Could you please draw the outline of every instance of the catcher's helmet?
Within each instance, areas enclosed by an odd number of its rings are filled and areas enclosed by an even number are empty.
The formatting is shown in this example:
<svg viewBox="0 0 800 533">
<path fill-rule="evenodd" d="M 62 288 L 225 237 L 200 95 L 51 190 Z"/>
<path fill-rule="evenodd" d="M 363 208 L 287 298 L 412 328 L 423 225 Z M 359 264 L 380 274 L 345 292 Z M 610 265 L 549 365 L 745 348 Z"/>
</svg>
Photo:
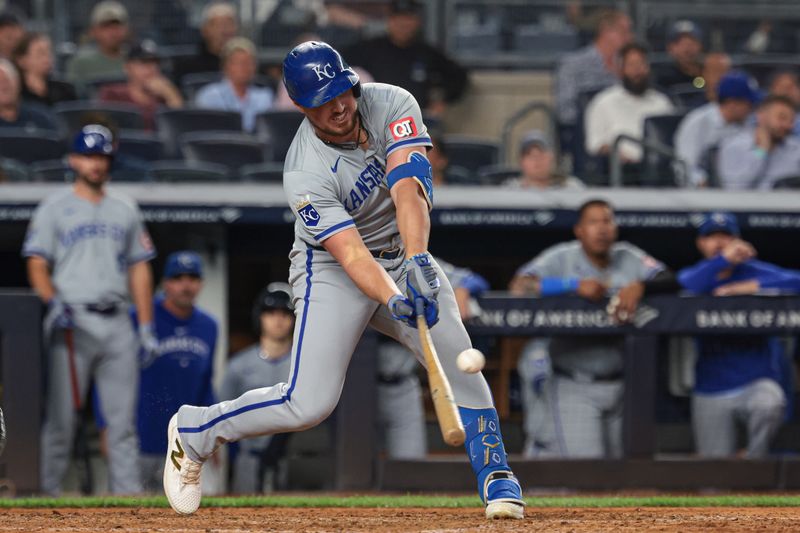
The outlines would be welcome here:
<svg viewBox="0 0 800 533">
<path fill-rule="evenodd" d="M 87 124 L 74 137 L 72 145 L 72 153 L 84 155 L 98 154 L 112 157 L 115 151 L 112 132 L 106 127 L 98 124 Z"/>
<path fill-rule="evenodd" d="M 353 87 L 356 98 L 360 95 L 359 77 L 348 65 L 337 51 L 325 42 L 309 41 L 297 46 L 288 53 L 283 62 L 283 81 L 289 95 L 293 101 L 302 106 L 312 108 L 321 106 Z"/>
<path fill-rule="evenodd" d="M 256 333 L 260 335 L 261 323 L 261 314 L 266 311 L 271 310 L 283 310 L 293 314 L 294 306 L 292 302 L 291 288 L 288 284 L 279 282 L 273 282 L 268 285 L 261 291 L 254 302 L 252 313 L 253 326 Z"/>
</svg>

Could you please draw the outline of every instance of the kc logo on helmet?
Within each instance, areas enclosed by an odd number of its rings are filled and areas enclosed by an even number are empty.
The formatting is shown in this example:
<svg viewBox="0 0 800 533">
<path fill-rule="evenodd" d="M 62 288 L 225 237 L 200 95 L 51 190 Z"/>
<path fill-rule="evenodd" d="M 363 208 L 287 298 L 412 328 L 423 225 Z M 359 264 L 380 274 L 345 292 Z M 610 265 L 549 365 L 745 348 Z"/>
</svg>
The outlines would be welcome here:
<svg viewBox="0 0 800 533">
<path fill-rule="evenodd" d="M 394 140 L 398 140 L 404 138 L 417 135 L 417 129 L 413 117 L 405 117 L 391 123 L 389 127 Z"/>
<path fill-rule="evenodd" d="M 326 63 L 325 65 L 316 65 L 312 66 L 313 70 L 318 77 L 318 81 L 322 81 L 324 76 L 325 78 L 332 79 L 336 76 L 330 63 Z"/>
</svg>

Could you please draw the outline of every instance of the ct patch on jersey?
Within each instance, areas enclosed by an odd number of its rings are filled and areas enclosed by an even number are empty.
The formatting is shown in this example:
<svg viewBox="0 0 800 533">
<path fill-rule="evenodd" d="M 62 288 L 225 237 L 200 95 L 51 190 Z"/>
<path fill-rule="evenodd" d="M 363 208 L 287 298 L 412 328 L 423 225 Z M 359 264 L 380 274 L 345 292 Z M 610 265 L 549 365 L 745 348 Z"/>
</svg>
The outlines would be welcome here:
<svg viewBox="0 0 800 533">
<path fill-rule="evenodd" d="M 320 220 L 320 215 L 309 201 L 305 201 L 298 204 L 296 207 L 298 214 L 303 222 L 308 227 L 313 227 L 317 226 Z"/>
<path fill-rule="evenodd" d="M 394 140 L 398 140 L 417 135 L 417 128 L 413 117 L 404 117 L 391 123 L 389 127 Z"/>
</svg>

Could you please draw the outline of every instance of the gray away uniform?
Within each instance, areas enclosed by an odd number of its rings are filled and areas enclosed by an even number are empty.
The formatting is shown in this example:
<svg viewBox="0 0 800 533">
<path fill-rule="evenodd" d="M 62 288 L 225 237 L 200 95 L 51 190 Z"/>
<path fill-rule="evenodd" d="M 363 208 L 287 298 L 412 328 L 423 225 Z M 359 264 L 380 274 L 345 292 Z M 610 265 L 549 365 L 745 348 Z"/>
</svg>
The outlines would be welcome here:
<svg viewBox="0 0 800 533">
<path fill-rule="evenodd" d="M 307 120 L 301 124 L 290 148 L 284 167 L 284 186 L 290 206 L 297 217 L 289 280 L 293 288 L 296 318 L 291 368 L 288 381 L 272 387 L 255 389 L 234 400 L 207 407 L 183 406 L 178 413 L 178 426 L 187 455 L 194 461 L 203 461 L 222 443 L 258 435 L 301 430 L 317 425 L 330 414 L 338 402 L 351 355 L 367 324 L 402 343 L 422 359 L 417 331 L 392 318 L 386 306 L 364 296 L 334 258 L 320 246 L 325 239 L 348 228 L 356 228 L 368 249 L 375 252 L 400 248 L 399 257 L 376 259 L 404 292 L 406 282 L 401 238 L 398 232 L 395 207 L 385 180 L 386 156 L 399 147 L 431 147 L 418 104 L 406 90 L 383 84 L 363 84 L 358 108 L 371 141 L 368 150 L 346 150 L 322 143 Z M 481 374 L 460 373 L 455 364 L 456 355 L 471 346 L 458 312 L 452 288 L 440 268 L 436 265 L 441 285 L 439 297 L 440 321 L 430 331 L 459 406 L 482 409 L 493 407 L 489 387 Z"/>
<path fill-rule="evenodd" d="M 263 359 L 260 355 L 260 346 L 256 344 L 245 349 L 234 355 L 228 364 L 219 395 L 221 400 L 232 400 L 251 390 L 275 385 L 287 381 L 289 374 L 291 358 L 289 352 L 279 358 Z M 261 492 L 262 488 L 259 484 L 259 470 L 262 453 L 269 446 L 272 435 L 263 435 L 256 437 L 242 439 L 239 443 L 239 451 L 234 463 L 232 487 L 233 492 L 243 494 Z"/>
<path fill-rule="evenodd" d="M 135 263 L 152 259 L 155 252 L 136 205 L 132 200 L 110 192 L 97 204 L 81 199 L 70 189 L 50 196 L 39 205 L 29 226 L 22 252 L 23 257 L 39 256 L 48 261 L 57 298 L 72 307 L 75 327 L 73 331 L 75 363 L 80 397 L 84 402 L 93 375 L 108 427 L 110 490 L 114 493 L 134 493 L 142 491 L 138 463 L 138 443 L 134 421 L 139 369 L 137 354 L 139 343 L 128 314 L 128 267 Z M 67 347 L 63 329 L 45 333 L 49 347 L 47 396 L 44 426 L 42 432 L 42 490 L 49 494 L 57 494 L 68 466 L 75 422 Z"/>
<path fill-rule="evenodd" d="M 619 457 L 622 451 L 621 434 L 623 390 L 622 374 L 623 370 L 622 340 L 614 337 L 563 336 L 550 339 L 533 339 L 524 349 L 518 366 L 522 382 L 526 444 L 525 454 L 530 457 Z M 611 295 L 632 281 L 649 279 L 664 269 L 663 265 L 640 249 L 626 242 L 615 243 L 610 250 L 611 261 L 606 269 L 600 270 L 588 260 L 578 240 L 550 247 L 518 270 L 516 274 L 539 277 L 572 277 L 597 279 L 607 284 Z"/>
</svg>

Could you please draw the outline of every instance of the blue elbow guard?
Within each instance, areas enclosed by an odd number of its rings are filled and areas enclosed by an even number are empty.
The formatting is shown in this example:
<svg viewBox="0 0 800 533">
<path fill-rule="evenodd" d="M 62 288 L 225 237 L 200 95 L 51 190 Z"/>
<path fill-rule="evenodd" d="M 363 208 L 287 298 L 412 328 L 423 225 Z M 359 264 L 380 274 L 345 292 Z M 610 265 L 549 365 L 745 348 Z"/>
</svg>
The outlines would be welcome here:
<svg viewBox="0 0 800 533">
<path fill-rule="evenodd" d="M 407 178 L 415 178 L 423 188 L 429 207 L 432 207 L 433 197 L 432 170 L 431 166 L 427 158 L 418 152 L 412 152 L 409 162 L 397 166 L 389 173 L 386 179 L 390 190 L 398 181 Z"/>
</svg>

